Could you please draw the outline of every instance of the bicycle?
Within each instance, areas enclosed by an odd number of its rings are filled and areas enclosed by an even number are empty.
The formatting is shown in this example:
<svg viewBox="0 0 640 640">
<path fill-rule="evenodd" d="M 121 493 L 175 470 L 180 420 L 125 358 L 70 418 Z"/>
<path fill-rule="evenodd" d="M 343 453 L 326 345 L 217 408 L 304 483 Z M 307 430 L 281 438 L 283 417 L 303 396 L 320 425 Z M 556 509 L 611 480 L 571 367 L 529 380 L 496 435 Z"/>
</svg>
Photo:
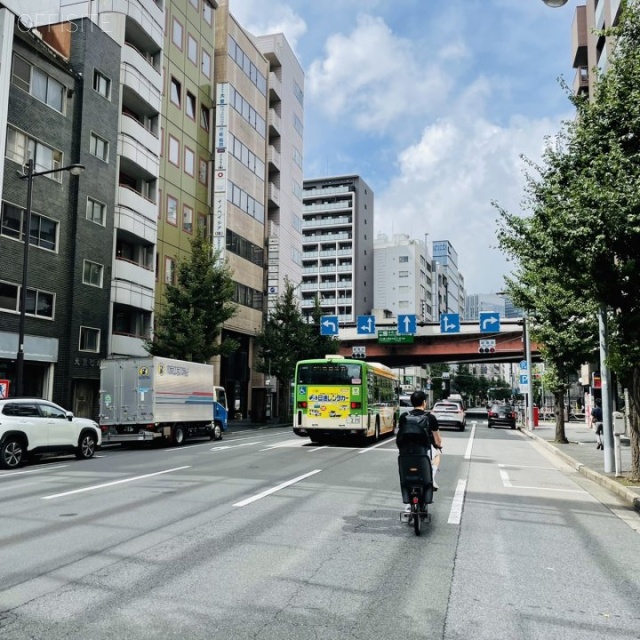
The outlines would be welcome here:
<svg viewBox="0 0 640 640">
<path fill-rule="evenodd" d="M 401 514 L 401 521 L 407 519 L 409 525 L 413 524 L 414 530 L 417 536 L 421 535 L 422 522 L 429 522 L 431 518 L 427 506 L 433 502 L 433 491 L 431 461 L 428 453 L 421 454 L 402 454 L 398 456 L 403 502 L 410 504 L 410 511 Z"/>
</svg>

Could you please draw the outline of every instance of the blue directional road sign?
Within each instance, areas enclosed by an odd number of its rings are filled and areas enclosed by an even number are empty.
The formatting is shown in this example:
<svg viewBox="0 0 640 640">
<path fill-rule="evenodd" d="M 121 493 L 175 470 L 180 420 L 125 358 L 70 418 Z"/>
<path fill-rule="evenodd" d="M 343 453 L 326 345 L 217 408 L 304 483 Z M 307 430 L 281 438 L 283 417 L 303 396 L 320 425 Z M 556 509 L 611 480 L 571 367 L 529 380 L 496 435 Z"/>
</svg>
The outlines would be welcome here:
<svg viewBox="0 0 640 640">
<path fill-rule="evenodd" d="M 460 315 L 455 313 L 448 313 L 446 314 L 440 314 L 440 329 L 441 333 L 460 333 Z"/>
<path fill-rule="evenodd" d="M 331 336 L 338 335 L 339 326 L 338 317 L 337 315 L 326 315 L 322 317 L 320 325 L 320 331 L 321 335 Z"/>
<path fill-rule="evenodd" d="M 499 312 L 480 312 L 479 317 L 480 333 L 487 333 L 500 331 L 500 317 Z"/>
<path fill-rule="evenodd" d="M 416 331 L 417 321 L 417 316 L 414 314 L 402 314 L 398 315 L 397 324 L 397 334 L 404 334 L 415 335 Z"/>
<path fill-rule="evenodd" d="M 357 334 L 362 334 L 371 335 L 375 334 L 376 329 L 375 322 L 375 317 L 370 315 L 361 315 L 357 317 Z"/>
</svg>

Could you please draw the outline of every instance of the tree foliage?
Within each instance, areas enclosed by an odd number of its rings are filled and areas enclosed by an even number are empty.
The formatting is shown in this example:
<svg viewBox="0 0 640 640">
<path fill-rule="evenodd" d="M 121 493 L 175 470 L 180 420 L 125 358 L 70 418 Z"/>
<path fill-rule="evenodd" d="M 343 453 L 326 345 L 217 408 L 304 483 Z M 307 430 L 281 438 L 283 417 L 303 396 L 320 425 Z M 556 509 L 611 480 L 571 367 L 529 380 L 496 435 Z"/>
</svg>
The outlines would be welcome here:
<svg viewBox="0 0 640 640">
<path fill-rule="evenodd" d="M 281 392 L 288 389 L 295 372 L 295 366 L 298 360 L 322 357 L 327 354 L 336 353 L 340 342 L 332 338 L 320 335 L 320 320 L 322 313 L 317 300 L 312 316 L 313 322 L 307 323 L 300 312 L 295 292 L 295 285 L 287 279 L 285 283 L 284 292 L 278 297 L 273 311 L 267 319 L 263 331 L 256 335 L 256 344 L 258 352 L 257 370 L 275 377 L 278 381 Z M 287 415 L 287 408 L 288 393 L 280 393 L 280 415 Z"/>
<path fill-rule="evenodd" d="M 532 334 L 539 338 L 560 382 L 567 367 L 575 367 L 578 354 L 593 360 L 595 315 L 596 309 L 606 309 L 609 317 L 610 365 L 629 392 L 632 447 L 632 478 L 640 479 L 640 75 L 640 0 L 624 0 L 619 25 L 605 34 L 615 37 L 616 44 L 606 73 L 598 77 L 593 99 L 572 96 L 577 112 L 576 120 L 564 124 L 554 144 L 548 146 L 542 166 L 537 167 L 538 179 L 528 178 L 526 206 L 531 212 L 531 217 L 518 219 L 502 211 L 501 247 L 518 263 L 518 270 L 508 284 L 515 301 L 532 312 Z M 583 353 L 588 343 L 590 353 Z"/>
<path fill-rule="evenodd" d="M 223 324 L 235 315 L 237 307 L 232 301 L 235 289 L 230 270 L 227 265 L 220 265 L 218 252 L 213 251 L 211 243 L 199 232 L 191 241 L 191 255 L 177 260 L 176 269 L 176 284 L 166 284 L 165 304 L 156 316 L 156 325 L 153 338 L 144 345 L 150 355 L 207 363 L 215 355 L 227 355 L 238 348 L 237 342 L 230 339 L 220 340 Z"/>
</svg>

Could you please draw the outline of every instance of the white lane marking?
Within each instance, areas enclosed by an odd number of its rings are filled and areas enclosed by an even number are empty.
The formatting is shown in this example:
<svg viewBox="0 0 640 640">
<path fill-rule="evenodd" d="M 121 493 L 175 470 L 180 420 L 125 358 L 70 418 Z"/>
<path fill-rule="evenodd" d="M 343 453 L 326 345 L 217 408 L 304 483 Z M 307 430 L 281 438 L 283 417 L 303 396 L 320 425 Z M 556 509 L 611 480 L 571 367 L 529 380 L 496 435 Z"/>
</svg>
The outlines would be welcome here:
<svg viewBox="0 0 640 640">
<path fill-rule="evenodd" d="M 476 423 L 473 423 L 471 432 L 467 446 L 464 456 L 464 460 L 469 460 L 471 458 L 471 454 L 473 446 L 476 427 Z"/>
<path fill-rule="evenodd" d="M 283 483 L 249 498 L 234 504 L 235 507 L 242 507 L 263 498 L 300 481 L 301 481 L 322 471 L 318 469 L 305 474 Z"/>
<path fill-rule="evenodd" d="M 54 470 L 64 468 L 70 465 L 63 465 L 51 466 L 44 468 L 40 468 L 29 470 L 13 472 L 5 473 L 0 473 L 0 478 L 17 476 L 18 475 L 29 474 Z"/>
<path fill-rule="evenodd" d="M 460 524 L 466 488 L 466 480 L 462 479 L 459 479 L 457 485 L 448 520 L 448 524 Z"/>
<path fill-rule="evenodd" d="M 233 445 L 227 445 L 217 446 L 210 449 L 212 451 L 226 450 L 228 449 L 237 448 L 241 447 L 254 445 L 263 443 L 261 442 L 263 441 L 254 441 L 256 442 L 241 443 L 243 444 Z"/>
<path fill-rule="evenodd" d="M 120 480 L 82 488 L 61 493 L 42 497 L 42 499 L 47 500 L 66 496 L 122 484 L 148 478 L 190 468 L 190 465 L 157 472 L 133 477 Z"/>
<path fill-rule="evenodd" d="M 204 444 L 209 444 L 207 443 L 201 443 L 197 444 L 187 445 L 182 445 L 174 447 L 170 449 L 166 449 L 166 452 L 170 453 L 175 452 L 177 452 L 203 445 Z"/>
<path fill-rule="evenodd" d="M 527 469 L 540 470 L 556 471 L 558 468 L 550 467 L 542 467 L 534 466 L 518 465 L 502 464 L 498 464 L 498 467 L 503 468 Z"/>
<path fill-rule="evenodd" d="M 562 492 L 577 493 L 584 494 L 589 492 L 582 490 L 578 490 L 555 488 L 542 487 L 524 486 L 517 486 L 509 485 L 511 488 L 520 490 L 521 489 L 527 490 L 550 491 Z"/>
<path fill-rule="evenodd" d="M 292 440 L 286 440 L 282 442 L 271 445 L 265 448 L 260 450 L 261 452 L 284 447 L 295 448 L 299 448 L 307 444 L 299 438 Z"/>
<path fill-rule="evenodd" d="M 322 445 L 308 450 L 309 453 L 317 451 L 328 448 L 328 445 Z"/>
<path fill-rule="evenodd" d="M 384 440 L 372 446 L 367 447 L 367 448 L 360 449 L 359 454 L 367 453 L 365 452 L 370 451 L 378 448 L 387 444 L 389 444 L 388 441 Z"/>
<path fill-rule="evenodd" d="M 504 487 L 511 487 L 513 486 L 509 478 L 508 474 L 504 469 L 500 469 L 499 471 Z"/>
</svg>

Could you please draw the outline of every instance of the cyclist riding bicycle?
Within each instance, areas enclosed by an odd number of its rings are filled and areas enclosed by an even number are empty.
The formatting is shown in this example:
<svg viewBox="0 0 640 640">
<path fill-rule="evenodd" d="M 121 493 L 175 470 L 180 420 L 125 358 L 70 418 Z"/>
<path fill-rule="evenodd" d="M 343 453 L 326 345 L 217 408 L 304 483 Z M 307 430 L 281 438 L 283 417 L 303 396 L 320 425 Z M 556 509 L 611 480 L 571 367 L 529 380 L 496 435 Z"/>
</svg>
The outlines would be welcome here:
<svg viewBox="0 0 640 640">
<path fill-rule="evenodd" d="M 399 468 L 401 487 L 403 495 L 403 502 L 408 503 L 409 499 L 408 493 L 403 483 L 403 457 L 408 460 L 408 456 L 424 456 L 424 476 L 426 480 L 422 495 L 428 496 L 430 486 L 435 490 L 439 488 L 434 478 L 439 468 L 442 441 L 437 420 L 432 414 L 426 411 L 426 395 L 422 390 L 413 392 L 410 399 L 413 409 L 400 417 L 399 426 L 396 441 L 399 451 Z"/>
</svg>

